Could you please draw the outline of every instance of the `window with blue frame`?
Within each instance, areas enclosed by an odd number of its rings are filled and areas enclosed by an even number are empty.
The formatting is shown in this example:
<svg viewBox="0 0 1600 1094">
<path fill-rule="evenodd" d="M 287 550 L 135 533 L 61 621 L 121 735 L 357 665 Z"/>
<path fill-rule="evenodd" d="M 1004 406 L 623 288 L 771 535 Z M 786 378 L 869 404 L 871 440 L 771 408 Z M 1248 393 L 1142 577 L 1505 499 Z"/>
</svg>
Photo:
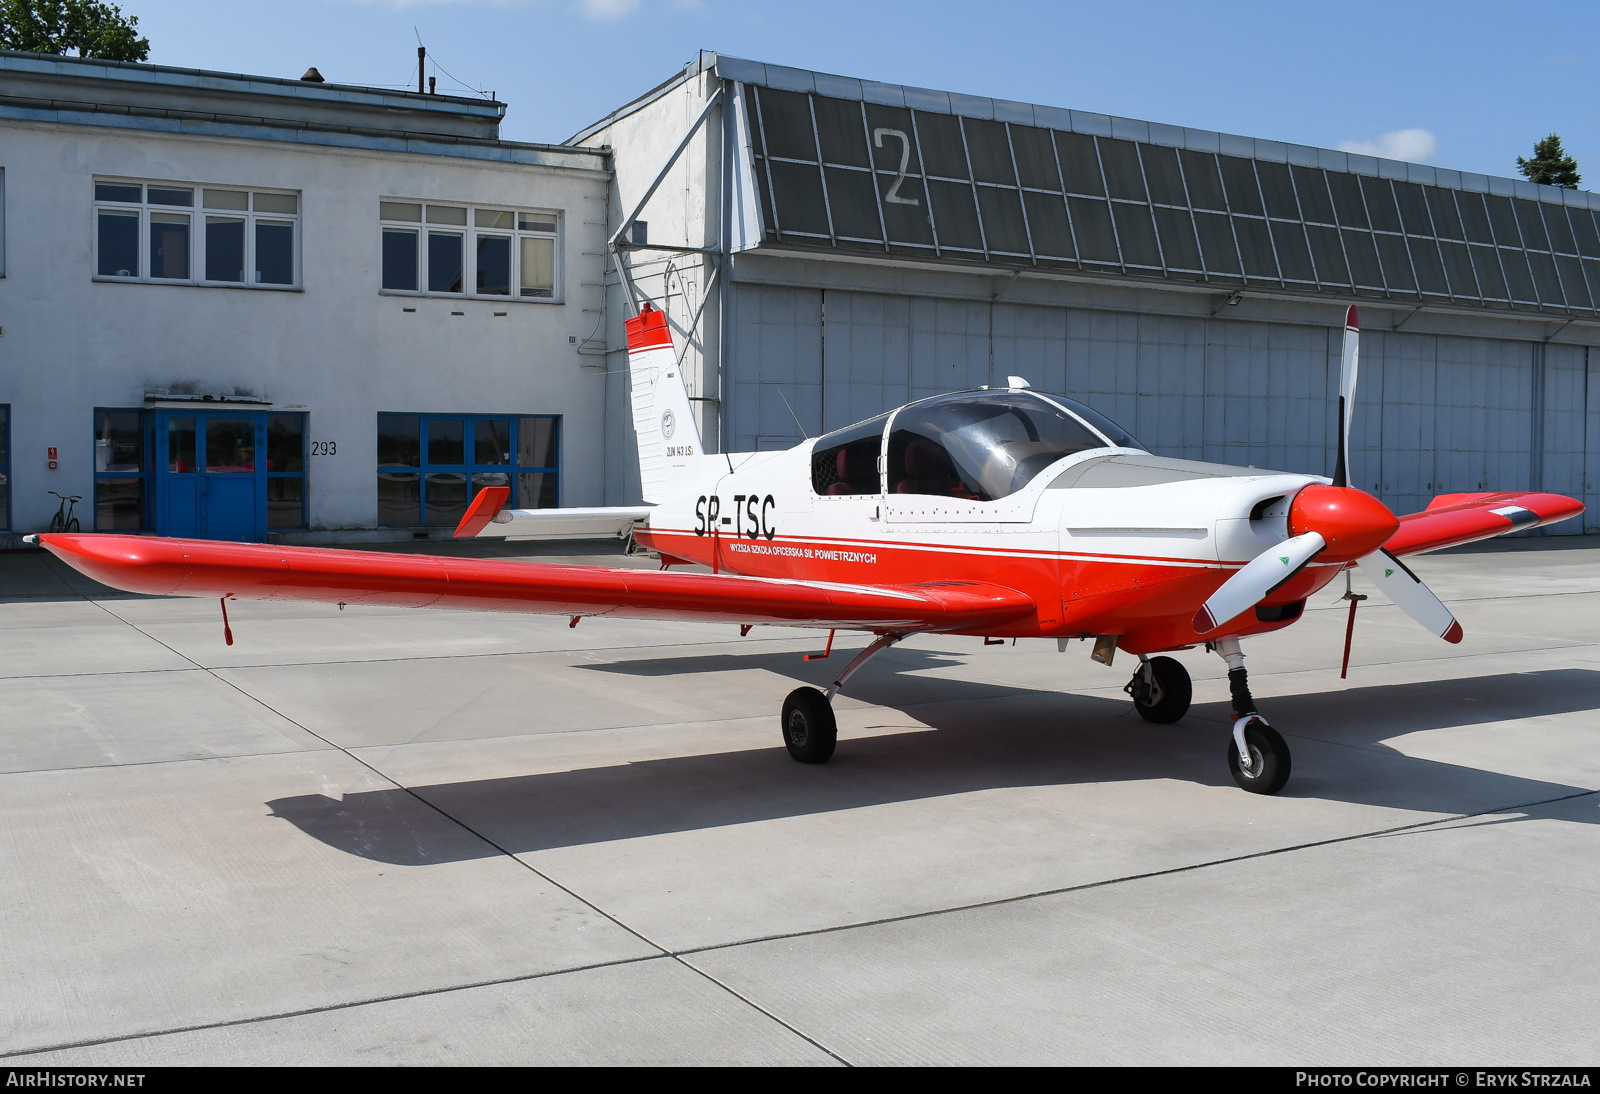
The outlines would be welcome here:
<svg viewBox="0 0 1600 1094">
<path fill-rule="evenodd" d="M 559 448 L 560 416 L 452 415 L 382 413 L 378 415 L 377 462 L 378 524 L 386 526 L 455 526 L 478 491 L 487 486 L 512 487 L 511 504 L 518 508 L 545 508 L 559 505 Z"/>
<path fill-rule="evenodd" d="M 95 471 L 94 526 L 97 531 L 142 531 L 148 526 L 152 437 L 149 415 L 142 409 L 96 408 L 94 412 L 94 465 Z"/>
<path fill-rule="evenodd" d="M 11 526 L 10 512 L 9 467 L 9 405 L 0 404 L 0 523 L 0 530 L 9 530 Z"/>
<path fill-rule="evenodd" d="M 306 526 L 305 463 L 306 459 L 305 414 L 276 412 L 267 414 L 267 526 L 271 529 L 298 529 Z"/>
</svg>

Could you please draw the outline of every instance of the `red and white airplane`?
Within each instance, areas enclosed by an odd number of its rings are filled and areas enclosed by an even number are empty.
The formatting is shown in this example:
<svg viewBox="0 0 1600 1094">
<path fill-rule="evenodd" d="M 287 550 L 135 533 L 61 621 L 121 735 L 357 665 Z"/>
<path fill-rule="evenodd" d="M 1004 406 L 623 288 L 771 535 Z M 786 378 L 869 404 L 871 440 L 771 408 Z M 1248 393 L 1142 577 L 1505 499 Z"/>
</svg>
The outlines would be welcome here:
<svg viewBox="0 0 1600 1094">
<path fill-rule="evenodd" d="M 1153 654 L 1204 645 L 1226 661 L 1235 719 L 1227 758 L 1236 783 L 1251 792 L 1274 794 L 1290 776 L 1290 750 L 1251 700 L 1240 640 L 1286 627 L 1301 616 L 1306 599 L 1353 566 L 1423 627 L 1449 643 L 1462 640 L 1461 626 L 1401 558 L 1578 516 L 1581 502 L 1545 492 L 1437 496 L 1426 511 L 1397 518 L 1380 500 L 1348 484 L 1348 443 L 1357 377 L 1357 311 L 1348 309 L 1340 383 L 1338 455 L 1332 479 L 1157 457 L 1107 418 L 1070 398 L 1032 391 L 1026 381 L 925 399 L 781 452 L 706 454 L 697 433 L 664 314 L 647 304 L 627 325 L 634 415 L 645 505 L 594 509 L 504 510 L 506 488 L 481 489 L 454 534 L 536 536 L 626 534 L 661 557 L 659 572 L 119 535 L 45 534 L 34 540 L 88 576 L 117 588 L 149 594 L 213 597 L 228 599 L 295 600 L 555 614 L 716 621 L 858 630 L 875 636 L 824 691 L 802 686 L 785 698 L 781 721 L 784 743 L 796 761 L 824 763 L 837 744 L 830 699 L 869 658 L 911 634 L 934 633 L 1003 638 L 1094 639 L 1094 658 L 1109 666 L 1118 647 L 1140 658 L 1127 690 L 1143 718 L 1165 724 L 1182 718 L 1191 703 L 1191 678 L 1177 659 Z M 712 571 L 672 572 L 670 566 L 692 562 Z"/>
</svg>

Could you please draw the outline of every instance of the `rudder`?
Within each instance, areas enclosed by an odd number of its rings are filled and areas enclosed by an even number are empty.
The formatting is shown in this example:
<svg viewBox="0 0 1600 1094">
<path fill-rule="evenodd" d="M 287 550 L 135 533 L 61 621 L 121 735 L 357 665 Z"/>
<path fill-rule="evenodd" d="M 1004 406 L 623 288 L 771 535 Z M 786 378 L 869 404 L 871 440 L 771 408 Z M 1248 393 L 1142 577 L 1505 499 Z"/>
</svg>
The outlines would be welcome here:
<svg viewBox="0 0 1600 1094">
<path fill-rule="evenodd" d="M 654 503 L 664 499 L 672 472 L 681 469 L 704 451 L 675 354 L 665 313 L 646 302 L 639 314 L 626 322 L 631 390 L 630 394 L 639 460 L 643 500 Z"/>
</svg>

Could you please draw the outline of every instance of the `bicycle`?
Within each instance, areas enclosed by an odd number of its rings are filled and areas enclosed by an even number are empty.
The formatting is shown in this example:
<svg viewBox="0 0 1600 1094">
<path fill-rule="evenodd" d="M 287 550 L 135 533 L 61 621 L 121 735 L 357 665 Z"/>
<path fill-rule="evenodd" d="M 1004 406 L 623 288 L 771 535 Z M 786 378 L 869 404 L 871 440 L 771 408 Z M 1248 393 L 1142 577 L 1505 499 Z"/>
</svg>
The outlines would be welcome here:
<svg viewBox="0 0 1600 1094">
<path fill-rule="evenodd" d="M 77 501 L 82 500 L 82 496 L 64 496 L 50 490 L 49 493 L 61 499 L 61 503 L 56 514 L 51 519 L 49 529 L 50 533 L 69 532 L 80 532 L 80 523 L 73 513 Z"/>
</svg>

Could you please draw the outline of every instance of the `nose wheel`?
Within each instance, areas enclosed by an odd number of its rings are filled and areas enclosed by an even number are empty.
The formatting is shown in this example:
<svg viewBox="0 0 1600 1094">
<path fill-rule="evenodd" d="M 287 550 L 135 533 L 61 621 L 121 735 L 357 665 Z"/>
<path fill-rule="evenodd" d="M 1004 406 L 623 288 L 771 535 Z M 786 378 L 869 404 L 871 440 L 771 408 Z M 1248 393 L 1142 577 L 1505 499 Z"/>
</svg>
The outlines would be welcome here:
<svg viewBox="0 0 1600 1094">
<path fill-rule="evenodd" d="M 1282 736 L 1258 713 L 1248 685 L 1248 677 L 1238 639 L 1223 639 L 1209 644 L 1228 664 L 1228 678 L 1235 721 L 1227 755 L 1230 771 L 1236 784 L 1246 791 L 1267 795 L 1276 794 L 1286 783 L 1290 775 L 1291 763 L 1289 749 Z"/>
<path fill-rule="evenodd" d="M 1227 755 L 1230 771 L 1237 785 L 1249 792 L 1270 795 L 1279 791 L 1289 779 L 1291 764 L 1289 751 L 1281 735 L 1257 716 L 1253 715 L 1238 720 L 1233 737 L 1228 746 Z M 1244 742 L 1244 754 L 1241 755 L 1240 739 Z"/>
</svg>

